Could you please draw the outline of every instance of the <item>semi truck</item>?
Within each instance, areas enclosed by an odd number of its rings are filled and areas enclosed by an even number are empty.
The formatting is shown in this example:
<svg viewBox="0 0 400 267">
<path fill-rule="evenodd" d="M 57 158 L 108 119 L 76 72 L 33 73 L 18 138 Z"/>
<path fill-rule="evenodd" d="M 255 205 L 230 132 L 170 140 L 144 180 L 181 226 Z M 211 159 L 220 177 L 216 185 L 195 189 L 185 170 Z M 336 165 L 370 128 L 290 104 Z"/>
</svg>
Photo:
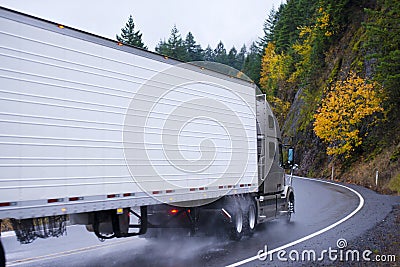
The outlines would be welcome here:
<svg viewBox="0 0 400 267">
<path fill-rule="evenodd" d="M 173 228 L 187 229 L 188 234 L 193 234 L 210 224 L 233 239 L 238 240 L 244 235 L 251 235 L 259 224 L 285 215 L 289 219 L 294 210 L 294 189 L 285 175 L 285 168 L 293 166 L 293 150 L 283 143 L 277 121 L 265 96 L 254 83 L 240 77 L 240 71 L 235 74 L 212 70 L 205 64 L 186 63 L 164 56 L 66 26 L 1 7 L 0 16 L 0 221 L 10 220 L 19 242 L 29 243 L 36 239 L 62 235 L 66 230 L 66 223 L 84 225 L 101 240 L 141 235 L 153 236 Z"/>
</svg>

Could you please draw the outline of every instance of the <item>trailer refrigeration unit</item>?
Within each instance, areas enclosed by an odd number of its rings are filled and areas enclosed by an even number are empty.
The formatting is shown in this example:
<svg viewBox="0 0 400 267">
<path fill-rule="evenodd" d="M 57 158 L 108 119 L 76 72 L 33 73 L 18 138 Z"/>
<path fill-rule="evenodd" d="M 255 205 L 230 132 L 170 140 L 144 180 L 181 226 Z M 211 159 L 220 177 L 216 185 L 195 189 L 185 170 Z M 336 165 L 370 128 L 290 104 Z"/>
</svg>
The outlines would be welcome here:
<svg viewBox="0 0 400 267">
<path fill-rule="evenodd" d="M 234 239 L 253 232 L 256 225 L 282 215 L 290 216 L 294 209 L 294 190 L 286 181 L 283 167 L 292 163 L 292 157 L 283 162 L 282 150 L 287 148 L 282 143 L 278 124 L 265 97 L 254 83 L 238 78 L 234 74 L 226 75 L 196 64 L 186 64 L 170 58 L 4 8 L 0 9 L 0 221 L 9 218 L 20 241 L 26 244 L 38 237 L 59 236 L 65 231 L 65 222 L 85 225 L 101 239 L 125 237 L 144 234 L 149 230 L 171 228 L 187 228 L 191 234 L 211 222 L 216 224 Z M 139 218 L 136 223 L 132 223 L 134 216 Z"/>
</svg>

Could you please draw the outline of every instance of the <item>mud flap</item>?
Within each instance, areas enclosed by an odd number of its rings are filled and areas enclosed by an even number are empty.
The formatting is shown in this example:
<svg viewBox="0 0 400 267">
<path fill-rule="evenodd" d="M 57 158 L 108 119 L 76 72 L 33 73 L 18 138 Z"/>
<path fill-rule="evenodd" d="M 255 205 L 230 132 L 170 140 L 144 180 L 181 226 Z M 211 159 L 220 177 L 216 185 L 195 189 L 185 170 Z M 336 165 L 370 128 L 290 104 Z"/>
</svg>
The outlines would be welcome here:
<svg viewBox="0 0 400 267">
<path fill-rule="evenodd" d="M 0 238 L 0 267 L 5 267 L 6 260 L 5 256 L 5 252 L 1 241 L 1 236 Z"/>
</svg>

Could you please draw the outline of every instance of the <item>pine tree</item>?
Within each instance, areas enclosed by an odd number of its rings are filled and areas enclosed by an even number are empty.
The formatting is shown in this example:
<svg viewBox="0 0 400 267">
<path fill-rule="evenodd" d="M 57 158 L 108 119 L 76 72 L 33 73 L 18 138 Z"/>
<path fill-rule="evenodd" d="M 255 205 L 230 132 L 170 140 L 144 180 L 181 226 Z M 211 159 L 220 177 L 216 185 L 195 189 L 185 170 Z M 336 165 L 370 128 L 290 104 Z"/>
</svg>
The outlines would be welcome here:
<svg viewBox="0 0 400 267">
<path fill-rule="evenodd" d="M 245 44 L 244 43 L 238 54 L 237 55 L 236 64 L 238 64 L 234 67 L 239 70 L 243 70 L 243 68 L 245 60 L 247 53 L 247 49 Z"/>
<path fill-rule="evenodd" d="M 279 19 L 279 13 L 273 8 L 272 8 L 268 17 L 265 21 L 263 27 L 264 36 L 259 40 L 258 44 L 260 48 L 260 49 L 264 51 L 268 43 L 273 41 L 274 39 L 274 29 Z"/>
<path fill-rule="evenodd" d="M 187 60 L 187 55 L 185 46 L 180 34 L 175 24 L 171 31 L 171 34 L 168 40 L 168 46 L 170 50 L 170 56 L 177 59 L 185 61 Z"/>
<path fill-rule="evenodd" d="M 121 36 L 117 35 L 116 34 L 116 39 L 121 43 L 133 46 L 147 50 L 147 48 L 142 41 L 142 34 L 139 30 L 137 31 L 136 32 L 134 28 L 135 26 L 133 19 L 131 14 L 124 28 L 121 29 Z"/>
<path fill-rule="evenodd" d="M 170 52 L 169 49 L 167 42 L 164 40 L 166 39 L 162 40 L 160 38 L 160 40 L 156 47 L 155 46 L 155 51 L 160 54 L 165 55 L 169 55 Z"/>
<path fill-rule="evenodd" d="M 160 41 L 155 50 L 159 53 L 179 60 L 186 61 L 188 60 L 188 53 L 187 55 L 185 44 L 181 37 L 181 36 L 175 24 L 171 31 L 170 37 L 168 38 L 167 42 L 163 41 Z"/>
<path fill-rule="evenodd" d="M 259 49 L 256 43 L 254 42 L 250 45 L 250 50 L 246 57 L 243 68 L 243 72 L 252 80 L 257 84 L 259 84 L 261 68 L 261 55 L 259 51 Z"/>
<path fill-rule="evenodd" d="M 214 62 L 215 60 L 215 56 L 214 52 L 210 46 L 211 45 L 208 45 L 204 52 L 204 59 L 205 61 L 209 61 Z"/>
<path fill-rule="evenodd" d="M 368 57 L 373 59 L 373 65 L 376 70 L 376 74 L 374 79 L 381 83 L 385 88 L 386 92 L 389 96 L 387 105 L 389 110 L 391 110 L 390 115 L 394 121 L 398 121 L 400 109 L 400 38 L 400 1 L 383 0 L 379 0 L 375 9 L 367 9 L 368 19 L 366 25 L 366 34 L 365 32 L 366 43 L 363 45 L 373 53 Z"/>
<path fill-rule="evenodd" d="M 239 70 L 241 70 L 237 68 L 237 51 L 235 47 L 233 46 L 230 50 L 227 56 L 227 65 L 231 66 L 231 67 Z"/>
<path fill-rule="evenodd" d="M 222 64 L 227 64 L 227 57 L 226 50 L 222 41 L 220 41 L 214 51 L 215 57 L 215 61 Z"/>
<path fill-rule="evenodd" d="M 196 42 L 192 33 L 190 32 L 189 32 L 186 37 L 184 44 L 186 49 L 188 60 L 189 61 L 199 61 L 203 60 L 203 51 L 200 45 L 196 44 Z"/>
</svg>

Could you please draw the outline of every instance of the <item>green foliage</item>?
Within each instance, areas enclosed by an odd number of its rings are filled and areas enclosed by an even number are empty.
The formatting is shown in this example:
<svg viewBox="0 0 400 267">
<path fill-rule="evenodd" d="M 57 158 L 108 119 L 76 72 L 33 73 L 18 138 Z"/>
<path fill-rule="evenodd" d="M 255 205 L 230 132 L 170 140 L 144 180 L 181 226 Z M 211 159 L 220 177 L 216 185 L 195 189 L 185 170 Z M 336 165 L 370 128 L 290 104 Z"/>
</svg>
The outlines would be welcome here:
<svg viewBox="0 0 400 267">
<path fill-rule="evenodd" d="M 214 51 L 214 58 L 215 62 L 221 63 L 222 64 L 226 64 L 228 63 L 227 59 L 227 55 L 226 50 L 221 40 L 217 45 L 217 46 Z"/>
<path fill-rule="evenodd" d="M 186 48 L 187 58 L 188 61 L 199 61 L 203 60 L 203 51 L 200 45 L 197 44 L 192 33 L 190 32 L 189 32 L 186 37 L 184 44 L 185 48 Z"/>
<path fill-rule="evenodd" d="M 263 56 L 260 85 L 267 94 L 279 98 L 283 103 L 292 102 L 298 89 L 303 87 L 301 99 L 304 103 L 300 111 L 300 117 L 297 121 L 298 130 L 304 131 L 311 128 L 310 125 L 314 118 L 313 116 L 320 102 L 322 94 L 321 84 L 326 84 L 326 81 L 320 81 L 318 75 L 325 66 L 325 54 L 332 41 L 338 38 L 346 20 L 346 13 L 344 9 L 350 0 L 288 0 L 286 4 L 282 4 L 277 11 L 272 10 L 264 24 L 264 36 L 259 43 L 263 50 Z M 330 78 L 333 83 L 342 63 L 338 62 L 337 68 L 333 70 Z M 275 45 L 271 50 L 270 44 Z"/>
<path fill-rule="evenodd" d="M 392 178 L 389 183 L 389 185 L 388 185 L 391 190 L 396 191 L 399 195 L 400 193 L 400 174 L 399 174 L 396 176 L 392 177 Z"/>
<path fill-rule="evenodd" d="M 242 71 L 251 79 L 257 84 L 259 84 L 261 67 L 261 55 L 259 51 L 259 48 L 255 42 L 253 42 L 250 47 L 250 50 L 244 62 L 244 63 Z"/>
<path fill-rule="evenodd" d="M 327 84 L 331 84 L 336 78 L 340 70 L 342 63 L 343 59 L 341 58 L 339 58 L 336 62 L 333 69 L 330 74 L 327 81 Z"/>
<path fill-rule="evenodd" d="M 232 66 L 238 65 L 236 63 L 237 55 L 237 51 L 235 47 L 232 47 L 227 56 L 227 65 Z"/>
<path fill-rule="evenodd" d="M 139 30 L 137 31 L 136 32 L 134 28 L 135 26 L 133 19 L 131 14 L 124 28 L 121 29 L 121 35 L 116 35 L 116 39 L 124 44 L 126 44 L 141 48 L 147 50 L 147 48 L 142 41 L 142 35 Z"/>
<path fill-rule="evenodd" d="M 215 61 L 215 57 L 214 52 L 210 45 L 208 45 L 204 52 L 204 58 L 202 58 L 206 61 L 211 61 L 211 62 Z"/>
<path fill-rule="evenodd" d="M 340 158 L 344 171 L 355 164 L 363 164 L 381 156 L 389 147 L 399 143 L 400 108 L 400 1 L 386 0 L 367 0 L 360 1 L 340 0 L 289 0 L 268 14 L 264 24 L 264 36 L 258 41 L 262 61 L 260 85 L 274 108 L 274 101 L 282 103 L 290 102 L 291 110 L 286 118 L 284 129 L 285 134 L 293 135 L 298 144 L 298 153 L 305 155 L 307 162 L 302 162 L 304 173 L 313 172 L 320 176 L 324 170 L 319 166 L 334 158 Z M 311 156 L 309 151 L 319 151 L 324 139 L 330 153 L 319 159 L 316 152 Z M 396 150 L 387 160 L 393 168 L 398 168 L 400 154 Z M 312 128 L 321 126 L 322 131 L 322 124 L 333 126 L 324 130 L 325 137 L 320 140 Z M 345 84 L 346 79 L 345 74 L 355 72 L 366 79 L 357 77 Z M 318 120 L 316 116 L 321 113 L 325 101 L 332 107 Z M 398 176 L 395 183 L 400 189 L 400 180 Z M 351 82 L 359 83 L 352 90 Z M 342 92 L 334 97 L 334 92 Z M 336 133 L 336 138 L 329 136 Z"/>
<path fill-rule="evenodd" d="M 396 149 L 390 157 L 390 161 L 393 162 L 395 162 L 399 160 L 400 158 L 400 143 L 396 148 Z"/>
<path fill-rule="evenodd" d="M 322 91 L 321 84 L 326 84 L 326 81 L 319 81 L 318 75 L 325 66 L 325 58 L 326 52 L 332 42 L 338 39 L 345 24 L 347 15 L 345 9 L 348 4 L 349 0 L 288 0 L 286 4 L 282 4 L 277 11 L 272 10 L 264 24 L 264 36 L 259 43 L 262 49 L 264 66 L 261 70 L 261 78 L 260 85 L 264 91 L 285 101 L 292 102 L 298 89 L 303 87 L 301 99 L 305 102 L 301 109 L 298 123 L 299 131 L 308 129 L 321 98 Z M 338 67 L 333 71 L 330 79 L 332 83 L 340 68 L 341 61 Z M 272 42 L 275 46 L 272 50 L 267 48 Z"/>
<path fill-rule="evenodd" d="M 169 37 L 167 42 L 161 40 L 155 49 L 155 50 L 161 54 L 177 59 L 184 61 L 188 60 L 189 56 L 187 52 L 185 44 L 175 24 L 171 31 L 170 37 Z"/>
<path fill-rule="evenodd" d="M 161 40 L 155 48 L 156 52 L 185 62 L 192 61 L 208 61 L 215 62 L 227 65 L 245 74 L 253 80 L 258 82 L 260 75 L 260 70 L 261 64 L 259 51 L 257 45 L 253 43 L 248 54 L 245 44 L 243 45 L 239 52 L 233 46 L 228 53 L 222 41 L 218 43 L 216 48 L 213 50 L 209 44 L 206 49 L 203 50 L 200 45 L 196 43 L 194 36 L 190 31 L 187 35 L 184 41 L 175 25 L 171 31 L 170 36 L 167 41 Z"/>
<path fill-rule="evenodd" d="M 293 45 L 293 50 L 297 53 L 299 60 L 296 64 L 296 71 L 292 75 L 291 80 L 294 81 L 298 80 L 303 81 L 309 79 L 311 75 L 321 68 L 323 64 L 325 46 L 324 44 L 329 41 L 330 37 L 333 35 L 330 15 L 323 7 L 319 7 L 316 12 L 314 25 L 306 26 L 302 26 L 298 28 L 300 30 L 299 35 L 299 39 Z"/>
<path fill-rule="evenodd" d="M 235 65 L 233 67 L 238 70 L 243 70 L 244 64 L 246 57 L 247 53 L 247 49 L 245 45 L 243 45 L 236 57 L 235 61 Z"/>
<path fill-rule="evenodd" d="M 300 116 L 298 124 L 298 131 L 306 131 L 310 129 L 311 128 L 311 124 L 314 120 L 314 115 L 321 101 L 323 92 L 322 88 L 320 88 L 312 90 L 307 87 L 303 88 L 303 93 L 300 99 L 304 102 L 300 111 Z"/>
<path fill-rule="evenodd" d="M 275 27 L 277 23 L 279 16 L 278 18 L 279 13 L 273 8 L 270 12 L 268 17 L 265 21 L 263 27 L 264 36 L 260 38 L 259 42 L 258 43 L 259 47 L 264 51 L 268 44 L 268 43 L 272 43 L 274 40 Z"/>
<path fill-rule="evenodd" d="M 333 40 L 337 40 L 346 22 L 347 15 L 345 9 L 350 0 L 288 0 L 286 4 L 282 4 L 277 11 L 272 10 L 264 24 L 264 37 L 259 41 L 264 51 L 268 44 L 272 42 L 276 45 L 275 52 L 279 54 L 283 53 L 288 56 L 288 64 L 291 69 L 291 77 L 289 81 L 304 86 L 310 83 L 314 77 L 324 65 L 325 52 Z"/>
<path fill-rule="evenodd" d="M 389 98 L 388 101 L 388 107 L 391 111 L 390 115 L 394 121 L 397 118 L 400 111 L 400 89 L 400 2 L 391 0 L 378 0 L 377 5 L 375 9 L 366 9 L 368 16 L 367 22 L 365 23 L 366 29 L 365 35 L 367 40 L 365 43 L 365 47 L 372 53 L 369 57 L 374 59 L 376 72 L 375 79 L 384 86 Z"/>
<path fill-rule="evenodd" d="M 273 31 L 272 35 L 272 39 L 276 44 L 278 53 L 284 51 L 286 52 L 290 50 L 292 45 L 297 41 L 300 33 L 299 26 L 308 26 L 313 20 L 313 15 L 316 9 L 317 0 L 288 0 L 286 4 L 282 4 L 274 16 L 273 20 L 276 24 L 272 27 Z"/>
</svg>

